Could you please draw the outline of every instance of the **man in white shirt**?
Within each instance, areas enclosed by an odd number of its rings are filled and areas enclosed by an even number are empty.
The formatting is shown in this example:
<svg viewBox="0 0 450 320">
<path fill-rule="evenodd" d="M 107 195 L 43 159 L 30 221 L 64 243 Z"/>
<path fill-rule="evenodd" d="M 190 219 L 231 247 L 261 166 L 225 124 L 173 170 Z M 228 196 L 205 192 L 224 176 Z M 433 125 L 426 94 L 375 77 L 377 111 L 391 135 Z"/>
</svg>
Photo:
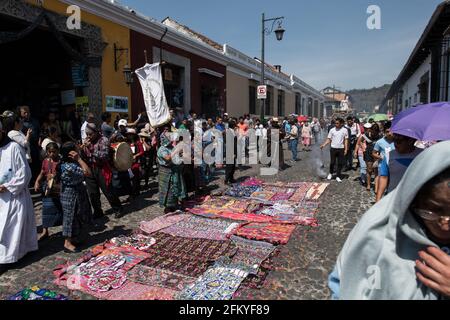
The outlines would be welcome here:
<svg viewBox="0 0 450 320">
<path fill-rule="evenodd" d="M 83 124 L 81 128 L 81 138 L 83 143 L 86 141 L 87 137 L 86 130 L 86 126 L 90 123 L 95 123 L 95 117 L 93 113 L 88 113 L 86 121 Z"/>
<path fill-rule="evenodd" d="M 331 162 L 330 163 L 330 173 L 326 179 L 331 180 L 335 171 L 335 166 L 337 161 L 337 169 L 336 182 L 342 182 L 341 172 L 345 161 L 345 157 L 348 153 L 349 143 L 349 139 L 348 130 L 344 126 L 345 121 L 341 118 L 338 118 L 335 123 L 335 127 L 331 129 L 328 135 L 327 140 L 319 147 L 322 149 L 329 144 L 331 144 L 330 153 Z"/>
</svg>

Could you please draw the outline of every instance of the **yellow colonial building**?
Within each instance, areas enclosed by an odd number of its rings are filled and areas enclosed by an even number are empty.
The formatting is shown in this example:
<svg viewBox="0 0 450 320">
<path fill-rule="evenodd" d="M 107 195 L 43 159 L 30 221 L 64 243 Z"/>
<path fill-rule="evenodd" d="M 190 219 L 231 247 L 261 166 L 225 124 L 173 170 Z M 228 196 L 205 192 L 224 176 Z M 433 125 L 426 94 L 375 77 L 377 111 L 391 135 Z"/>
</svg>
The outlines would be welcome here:
<svg viewBox="0 0 450 320">
<path fill-rule="evenodd" d="M 108 20 L 108 11 L 103 10 L 96 12 L 94 4 L 90 9 L 87 1 L 80 1 L 80 6 L 75 6 L 78 1 L 43 0 L 39 1 L 33 0 L 22 1 L 12 0 L 1 0 L 0 5 L 0 30 L 8 32 L 9 36 L 1 36 L 0 43 L 1 56 L 0 67 L 3 75 L 0 80 L 0 107 L 5 108 L 12 108 L 18 105 L 27 104 L 31 106 L 33 115 L 44 119 L 46 111 L 58 109 L 60 117 L 70 118 L 76 109 L 82 114 L 92 111 L 97 115 L 106 110 L 114 112 L 129 113 L 131 109 L 131 90 L 125 79 L 123 69 L 129 63 L 130 29 Z"/>
</svg>

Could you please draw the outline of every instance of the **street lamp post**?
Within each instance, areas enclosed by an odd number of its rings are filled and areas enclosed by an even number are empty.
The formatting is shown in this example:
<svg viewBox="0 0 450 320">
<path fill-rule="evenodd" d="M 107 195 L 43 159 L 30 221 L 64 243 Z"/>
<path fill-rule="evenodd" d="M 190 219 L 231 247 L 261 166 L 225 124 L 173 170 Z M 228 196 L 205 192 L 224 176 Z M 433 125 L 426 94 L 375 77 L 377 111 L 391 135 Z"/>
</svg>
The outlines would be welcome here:
<svg viewBox="0 0 450 320">
<path fill-rule="evenodd" d="M 265 85 L 265 36 L 270 35 L 273 31 L 276 22 L 278 22 L 278 27 L 275 31 L 276 37 L 278 41 L 281 41 L 283 38 L 285 30 L 283 29 L 282 24 L 284 17 L 270 18 L 266 20 L 265 15 L 263 12 L 262 17 L 262 39 L 261 62 L 261 85 Z M 261 99 L 261 108 L 260 112 L 261 116 L 261 122 L 263 122 L 265 118 L 265 99 Z M 270 21 L 274 21 L 270 30 L 265 27 L 265 23 Z"/>
</svg>

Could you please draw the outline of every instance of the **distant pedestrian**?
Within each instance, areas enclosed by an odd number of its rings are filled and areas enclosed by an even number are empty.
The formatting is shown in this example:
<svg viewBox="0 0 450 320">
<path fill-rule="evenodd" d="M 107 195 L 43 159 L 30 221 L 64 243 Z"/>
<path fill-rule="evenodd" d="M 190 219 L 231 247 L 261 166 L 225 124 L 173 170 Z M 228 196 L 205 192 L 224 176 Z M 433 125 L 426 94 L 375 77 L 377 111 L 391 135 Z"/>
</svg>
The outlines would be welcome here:
<svg viewBox="0 0 450 320">
<path fill-rule="evenodd" d="M 335 128 L 331 129 L 329 133 L 326 142 L 319 147 L 322 149 L 329 144 L 331 144 L 330 153 L 331 162 L 330 163 L 330 172 L 327 178 L 328 180 L 332 179 L 335 172 L 335 167 L 337 163 L 337 170 L 336 181 L 340 183 L 342 180 L 342 176 L 341 174 L 345 159 L 348 152 L 348 143 L 349 138 L 347 129 L 344 126 L 345 121 L 341 118 L 338 118 L 335 123 Z"/>
<path fill-rule="evenodd" d="M 349 151 L 346 157 L 346 166 L 345 171 L 353 170 L 353 157 L 354 151 L 356 147 L 357 141 L 359 137 L 361 134 L 360 128 L 358 124 L 354 122 L 354 118 L 350 116 L 348 117 L 347 118 L 347 123 L 346 127 L 349 131 L 350 132 L 349 139 Z"/>
<path fill-rule="evenodd" d="M 236 168 L 237 157 L 238 149 L 237 144 L 238 146 L 238 140 L 236 130 L 236 124 L 234 120 L 230 120 L 228 124 L 228 128 L 226 131 L 226 149 L 225 147 L 226 152 L 225 157 L 226 155 L 225 176 L 225 184 L 232 184 L 236 182 L 234 176 Z M 229 153 L 233 153 L 230 155 Z"/>
<path fill-rule="evenodd" d="M 295 120 L 291 119 L 290 122 L 290 130 L 287 136 L 290 149 L 292 153 L 292 158 L 291 162 L 295 162 L 294 163 L 298 161 L 297 154 L 298 156 L 298 145 L 299 133 L 298 128 L 295 122 Z"/>
<path fill-rule="evenodd" d="M 379 128 L 377 124 L 373 124 L 373 125 L 369 123 L 366 127 L 365 133 L 361 136 L 364 141 L 366 146 L 364 154 L 364 161 L 366 164 L 367 177 L 366 181 L 366 185 L 367 191 L 371 191 L 372 176 L 376 177 L 375 178 L 375 190 L 378 186 L 376 178 L 378 175 L 378 169 L 374 167 L 375 161 L 373 156 L 373 152 L 376 142 L 379 138 Z"/>
<path fill-rule="evenodd" d="M 367 147 L 367 145 L 366 141 L 364 137 L 365 133 L 358 138 L 355 149 L 353 153 L 354 158 L 358 159 L 360 168 L 360 176 L 359 180 L 362 186 L 367 186 L 367 164 L 365 160 L 364 159 L 364 155 L 366 151 Z M 369 129 L 373 126 L 372 125 L 368 123 L 364 125 L 364 126 L 366 130 L 371 130 Z"/>
<path fill-rule="evenodd" d="M 320 134 L 321 128 L 320 124 L 317 118 L 314 118 L 312 124 L 311 124 L 313 136 L 314 138 L 314 143 L 316 146 L 319 141 Z"/>
<path fill-rule="evenodd" d="M 312 129 L 308 122 L 305 122 L 303 127 L 302 130 L 302 139 L 303 149 L 304 151 L 308 151 L 311 145 L 312 135 Z"/>
</svg>

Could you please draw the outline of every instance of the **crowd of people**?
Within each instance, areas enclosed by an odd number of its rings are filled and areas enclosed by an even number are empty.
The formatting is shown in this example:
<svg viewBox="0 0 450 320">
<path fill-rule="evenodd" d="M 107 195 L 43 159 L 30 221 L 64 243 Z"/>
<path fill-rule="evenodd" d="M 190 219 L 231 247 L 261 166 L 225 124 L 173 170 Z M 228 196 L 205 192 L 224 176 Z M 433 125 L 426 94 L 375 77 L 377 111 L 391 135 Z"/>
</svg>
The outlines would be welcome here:
<svg viewBox="0 0 450 320">
<path fill-rule="evenodd" d="M 386 153 L 382 160 L 394 176 L 388 176 L 390 193 L 364 214 L 347 239 L 339 255 L 334 269 L 329 278 L 329 286 L 333 299 L 358 300 L 446 300 L 450 297 L 450 218 L 449 214 L 450 202 L 450 141 L 440 142 L 423 151 L 410 163 L 411 156 L 415 154 L 414 143 L 402 137 L 395 137 L 394 142 L 397 154 L 390 154 L 390 160 L 386 161 Z M 380 179 L 386 178 L 384 168 L 379 166 Z M 378 149 L 389 143 L 390 138 L 386 136 Z M 378 188 L 385 188 L 385 183 L 380 180 Z M 403 155 L 408 155 L 405 161 L 398 161 Z M 409 164 L 409 169 L 403 172 L 404 167 Z M 400 163 L 394 165 L 395 160 Z"/>
<path fill-rule="evenodd" d="M 26 253 L 37 249 L 37 241 L 48 238 L 52 227 L 62 225 L 65 252 L 78 252 L 85 235 L 86 226 L 97 226 L 95 221 L 105 216 L 102 208 L 101 193 L 106 197 L 116 220 L 124 216 L 124 203 L 130 202 L 140 194 L 142 188 L 148 190 L 151 176 L 157 174 L 159 203 L 166 213 L 182 209 L 181 203 L 190 193 L 201 194 L 206 191 L 217 169 L 225 169 L 225 184 L 236 183 L 234 176 L 237 166 L 241 164 L 238 159 L 238 141 L 242 141 L 247 156 L 250 150 L 250 131 L 256 136 L 258 152 L 266 144 L 270 155 L 274 143 L 280 167 L 284 165 L 283 144 L 292 152 L 292 164 L 299 160 L 297 153 L 299 143 L 303 144 L 304 150 L 309 150 L 312 142 L 318 143 L 318 133 L 325 127 L 325 121 L 315 119 L 310 123 L 306 121 L 299 122 L 295 115 L 281 119 L 275 117 L 265 121 L 245 115 L 239 118 L 232 118 L 226 114 L 213 118 L 199 117 L 192 110 L 188 116 L 171 109 L 171 122 L 156 128 L 151 128 L 146 111 L 141 112 L 136 121 L 131 122 L 124 118 L 116 118 L 114 122 L 110 113 L 104 112 L 98 120 L 93 113 L 88 113 L 84 122 L 78 121 L 82 118 L 77 115 L 70 121 L 60 121 L 56 112 L 49 112 L 45 120 L 40 123 L 31 114 L 29 106 L 20 106 L 14 111 L 5 111 L 1 116 L 2 127 L 1 131 L 2 161 L 0 192 L 9 221 L 0 221 L 3 237 L 10 238 L 11 242 L 0 245 L 0 264 L 15 262 Z M 203 158 L 200 163 L 174 161 L 178 157 L 183 157 L 182 147 L 189 146 L 193 151 L 196 132 L 203 149 L 212 144 L 220 145 L 226 157 L 227 133 L 232 135 L 234 147 L 232 160 L 207 163 Z M 33 207 L 30 191 L 42 196 L 42 232 L 37 234 Z M 119 168 L 117 163 L 126 161 L 126 155 L 118 153 L 118 146 L 126 143 L 133 157 L 127 169 Z M 173 133 L 187 131 L 192 141 L 183 141 L 183 137 L 174 138 Z M 14 197 L 14 201 L 20 201 L 22 206 L 12 206 L 13 192 L 20 192 L 21 197 Z M 278 130 L 280 140 L 272 141 L 272 130 Z M 18 226 L 11 221 L 25 221 Z M 128 196 L 127 200 L 121 202 L 121 196 Z M 2 153 L 11 153 L 10 157 L 5 157 Z"/>
<path fill-rule="evenodd" d="M 298 151 L 302 149 L 307 152 L 315 145 L 323 149 L 330 144 L 330 169 L 327 179 L 342 182 L 344 171 L 359 170 L 359 182 L 369 191 L 375 191 L 377 204 L 366 214 L 347 240 L 329 280 L 329 285 L 335 298 L 382 298 L 391 297 L 434 298 L 437 294 L 450 295 L 450 259 L 445 251 L 449 244 L 450 220 L 447 215 L 450 179 L 449 172 L 448 143 L 425 142 L 391 132 L 391 121 L 376 122 L 371 119 L 362 123 L 356 117 L 336 118 L 328 122 L 323 119 L 307 119 L 294 115 L 282 119 L 275 117 L 265 121 L 245 115 L 239 118 L 230 117 L 226 114 L 214 118 L 198 117 L 194 111 L 185 116 L 172 109 L 170 122 L 157 128 L 152 127 L 144 110 L 133 123 L 124 118 L 113 119 L 109 113 L 103 113 L 99 119 L 90 112 L 83 123 L 60 122 L 55 113 L 49 113 L 46 121 L 41 124 L 34 120 L 27 106 L 21 106 L 15 111 L 2 112 L 0 125 L 0 266 L 16 262 L 27 253 L 38 249 L 38 241 L 49 237 L 51 227 L 61 225 L 65 253 L 77 253 L 89 227 L 96 227 L 96 221 L 104 216 L 101 199 L 102 192 L 117 220 L 124 216 L 124 205 L 137 197 L 143 189 L 149 190 L 150 177 L 157 176 L 159 204 L 167 213 L 182 210 L 182 204 L 189 194 L 204 194 L 219 169 L 225 169 L 225 184 L 235 183 L 235 172 L 239 165 L 238 140 L 244 147 L 245 156 L 252 152 L 251 135 L 256 135 L 256 149 L 278 158 L 280 171 L 284 166 L 284 146 L 292 153 L 291 165 L 295 165 L 299 160 Z M 390 271 L 383 274 L 381 281 L 389 284 L 390 290 L 378 290 L 366 285 L 366 261 L 385 260 L 383 267 Z M 184 161 L 186 146 L 191 152 L 191 161 L 195 158 L 195 142 L 204 150 L 213 144 L 217 147 L 215 163 L 210 163 L 202 158 L 200 162 Z M 30 190 L 42 196 L 42 232 L 37 235 L 36 220 Z M 118 149 L 125 144 L 130 151 L 130 162 L 125 170 L 118 167 L 122 159 Z M 411 273 L 411 261 L 402 258 L 417 254 L 423 259 L 416 261 L 417 274 Z M 354 264 L 362 251 L 366 256 L 364 265 Z M 382 245 L 388 239 L 398 243 L 401 247 L 387 247 Z M 229 141 L 233 142 L 232 157 L 227 157 Z M 398 268 L 404 270 L 400 278 L 394 276 Z M 413 279 L 419 279 L 425 288 L 415 285 Z M 279 139 L 272 140 L 272 131 L 277 131 Z M 409 282 L 408 287 L 395 291 L 402 286 L 403 281 Z M 320 145 L 322 133 L 327 133 L 326 140 Z M 186 141 L 182 132 L 189 133 L 190 141 Z M 121 196 L 128 196 L 128 200 L 120 201 Z"/>
<path fill-rule="evenodd" d="M 435 142 L 423 142 L 403 135 L 392 133 L 391 128 L 391 121 L 374 122 L 373 118 L 362 124 L 356 117 L 349 116 L 346 120 L 339 118 L 333 119 L 330 124 L 326 141 L 320 146 L 322 150 L 326 145 L 331 145 L 330 152 L 330 172 L 327 179 L 332 180 L 334 176 L 338 182 L 342 182 L 343 177 L 342 173 L 353 170 L 359 170 L 359 181 L 370 193 L 373 189 L 376 196 L 376 202 L 380 201 L 384 196 L 396 188 L 410 164 L 426 148 Z"/>
<path fill-rule="evenodd" d="M 321 147 L 331 144 L 330 154 L 331 158 L 329 181 L 333 178 L 337 166 L 336 181 L 342 182 L 341 170 L 360 170 L 360 182 L 369 191 L 374 190 L 376 197 L 376 204 L 362 218 L 350 234 L 338 258 L 334 269 L 329 277 L 329 286 L 333 299 L 384 299 L 426 300 L 447 299 L 450 295 L 450 219 L 448 212 L 450 205 L 450 146 L 448 141 L 418 141 L 413 138 L 392 132 L 390 121 L 376 122 L 370 119 L 365 123 L 359 123 L 358 119 L 348 116 L 346 123 L 343 118 L 338 118 L 330 125 L 327 140 Z"/>
</svg>

